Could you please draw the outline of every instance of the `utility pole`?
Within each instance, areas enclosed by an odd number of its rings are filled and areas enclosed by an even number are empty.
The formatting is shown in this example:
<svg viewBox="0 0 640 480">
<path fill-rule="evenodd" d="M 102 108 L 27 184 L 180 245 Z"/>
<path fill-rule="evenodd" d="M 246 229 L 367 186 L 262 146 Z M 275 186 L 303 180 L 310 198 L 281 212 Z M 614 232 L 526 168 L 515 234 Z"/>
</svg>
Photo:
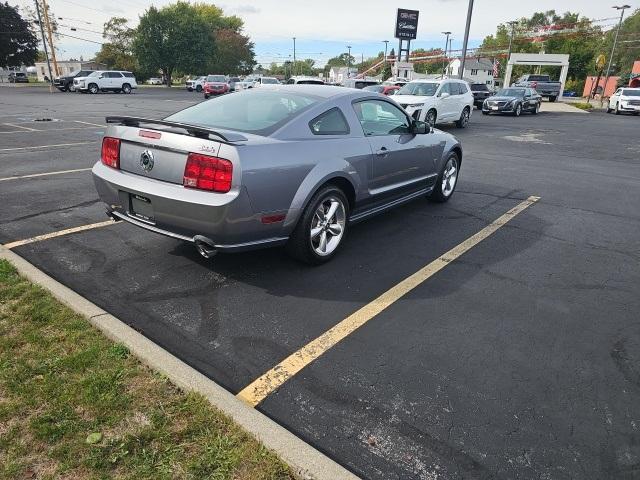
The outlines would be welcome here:
<svg viewBox="0 0 640 480">
<path fill-rule="evenodd" d="M 292 76 L 295 76 L 295 73 L 297 69 L 296 64 L 296 37 L 293 37 L 293 59 Z"/>
<path fill-rule="evenodd" d="M 617 27 L 611 52 L 606 72 L 605 81 L 600 100 L 600 105 L 602 108 L 604 97 L 608 82 L 613 58 L 616 46 L 620 28 L 623 20 L 624 14 L 625 9 L 630 8 L 630 5 L 625 5 L 619 6 L 613 6 L 612 8 L 616 9 L 621 11 L 619 22 Z"/>
<path fill-rule="evenodd" d="M 444 51 L 443 62 L 442 76 L 444 79 L 444 76 L 446 72 L 446 68 L 447 54 L 449 41 L 449 37 L 451 33 L 450 31 L 444 31 L 446 32 L 441 32 L 446 36 L 445 47 Z"/>
<path fill-rule="evenodd" d="M 347 45 L 348 51 L 348 56 L 347 61 L 348 63 L 347 68 L 348 66 L 347 74 L 347 78 L 350 78 L 350 74 L 351 56 L 351 48 L 353 48 L 349 45 L 348 47 Z"/>
<path fill-rule="evenodd" d="M 511 28 L 508 51 L 507 60 L 507 64 L 508 64 L 512 50 L 512 44 L 513 42 L 515 25 L 519 23 L 516 21 L 511 21 L 506 23 L 511 26 Z M 507 68 L 505 68 L 505 76 L 503 80 L 503 87 L 507 87 L 508 86 L 504 83 L 506 82 L 506 78 Z"/>
<path fill-rule="evenodd" d="M 461 63 L 459 78 L 463 80 L 463 76 L 466 58 L 468 41 L 470 27 L 473 9 L 474 0 L 469 0 L 467 16 L 463 44 Z"/>
<path fill-rule="evenodd" d="M 40 28 L 44 50 L 48 68 L 50 83 L 49 87 L 51 93 L 52 89 L 52 85 L 53 79 L 50 61 L 49 58 L 48 50 L 41 18 L 40 9 L 38 2 L 38 0 L 34 0 L 35 2 L 36 10 L 38 18 L 38 23 Z"/>
<path fill-rule="evenodd" d="M 61 75 L 58 68 L 57 61 L 55 53 L 55 47 L 53 42 L 52 31 L 48 13 L 48 6 L 46 0 L 42 0 L 43 8 L 43 13 L 49 41 L 49 44 L 51 48 L 51 56 L 54 64 L 54 68 L 56 76 Z M 50 78 L 51 82 L 53 82 L 53 78 Z"/>
<path fill-rule="evenodd" d="M 384 60 L 382 74 L 382 80 L 384 80 L 384 72 L 386 71 L 387 59 L 387 50 L 389 41 L 388 40 L 384 40 L 383 43 L 385 43 Z"/>
</svg>

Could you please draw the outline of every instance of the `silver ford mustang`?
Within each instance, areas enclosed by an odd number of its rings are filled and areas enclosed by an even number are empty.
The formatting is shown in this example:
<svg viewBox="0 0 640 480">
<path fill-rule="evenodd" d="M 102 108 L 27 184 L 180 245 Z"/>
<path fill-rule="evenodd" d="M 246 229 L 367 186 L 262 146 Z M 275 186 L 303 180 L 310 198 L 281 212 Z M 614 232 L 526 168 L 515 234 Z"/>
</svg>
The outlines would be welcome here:
<svg viewBox="0 0 640 480">
<path fill-rule="evenodd" d="M 413 120 L 391 99 L 376 93 L 331 86 L 299 85 L 245 91 L 212 99 L 178 112 L 162 120 L 127 117 L 108 117 L 100 161 L 92 169 L 97 192 L 107 205 L 107 215 L 154 232 L 193 243 L 201 254 L 207 258 L 219 251 L 235 251 L 285 244 L 294 257 L 309 263 L 324 263 L 335 255 L 353 223 L 420 196 L 439 202 L 447 201 L 453 195 L 460 170 L 463 150 L 454 136 Z"/>
</svg>

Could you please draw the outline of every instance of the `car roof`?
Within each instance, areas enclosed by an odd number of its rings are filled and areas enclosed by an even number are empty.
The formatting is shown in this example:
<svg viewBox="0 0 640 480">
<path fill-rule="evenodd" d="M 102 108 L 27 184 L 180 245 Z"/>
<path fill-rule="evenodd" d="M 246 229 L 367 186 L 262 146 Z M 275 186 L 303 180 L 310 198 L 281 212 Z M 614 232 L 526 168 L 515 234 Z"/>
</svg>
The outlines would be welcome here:
<svg viewBox="0 0 640 480">
<path fill-rule="evenodd" d="M 288 93 L 298 93 L 311 95 L 325 99 L 352 94 L 355 92 L 359 92 L 362 90 L 348 89 L 343 87 L 337 86 L 314 84 L 289 84 L 287 85 L 281 85 L 269 90 L 272 91 L 280 91 Z"/>
</svg>

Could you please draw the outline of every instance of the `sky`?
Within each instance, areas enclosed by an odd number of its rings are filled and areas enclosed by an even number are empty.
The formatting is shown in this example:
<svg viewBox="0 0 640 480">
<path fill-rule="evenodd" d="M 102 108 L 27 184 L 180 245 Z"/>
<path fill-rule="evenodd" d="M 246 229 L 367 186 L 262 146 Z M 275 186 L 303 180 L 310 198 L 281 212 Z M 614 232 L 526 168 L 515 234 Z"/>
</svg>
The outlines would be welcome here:
<svg viewBox="0 0 640 480">
<path fill-rule="evenodd" d="M 384 50 L 383 40 L 389 40 L 389 51 L 393 47 L 397 48 L 397 40 L 393 38 L 396 8 L 420 10 L 417 39 L 412 42 L 412 48 L 444 47 L 444 31 L 452 31 L 452 50 L 461 49 L 469 0 L 403 0 L 399 2 L 384 0 L 241 0 L 237 2 L 223 0 L 215 3 L 227 13 L 241 17 L 245 23 L 244 32 L 254 41 L 257 61 L 264 65 L 287 60 L 293 52 L 292 37 L 296 36 L 296 55 L 298 59 L 313 58 L 318 66 L 323 66 L 328 59 L 347 51 L 347 45 L 351 46 L 351 54 L 359 61 Z M 469 40 L 469 47 L 478 46 L 486 35 L 494 33 L 497 24 L 530 15 L 537 11 L 554 9 L 559 12 L 572 11 L 592 19 L 614 18 L 618 13 L 610 7 L 616 2 L 593 0 L 536 0 L 532 2 L 513 0 L 475 0 Z M 99 42 L 103 23 L 113 16 L 122 16 L 130 19 L 135 26 L 139 17 L 151 4 L 160 7 L 169 3 L 173 0 L 47 0 L 55 16 L 64 18 L 58 23 L 78 28 L 75 32 L 64 26 L 60 26 L 60 32 Z M 61 59 L 78 58 L 91 59 L 101 46 L 97 44 L 62 36 L 56 45 Z M 8 0 L 18 6 L 33 5 L 31 0 Z M 601 22 L 601 26 L 616 24 L 614 20 Z M 628 2 L 636 9 L 640 3 Z"/>
</svg>

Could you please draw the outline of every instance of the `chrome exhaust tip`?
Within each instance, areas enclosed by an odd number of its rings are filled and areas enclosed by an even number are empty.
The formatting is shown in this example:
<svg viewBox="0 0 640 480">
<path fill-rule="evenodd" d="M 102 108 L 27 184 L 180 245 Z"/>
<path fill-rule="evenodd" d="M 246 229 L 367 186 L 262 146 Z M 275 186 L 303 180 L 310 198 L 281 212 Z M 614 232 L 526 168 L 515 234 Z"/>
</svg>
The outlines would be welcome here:
<svg viewBox="0 0 640 480">
<path fill-rule="evenodd" d="M 216 247 L 211 240 L 205 237 L 199 235 L 194 237 L 194 241 L 196 249 L 200 255 L 204 258 L 209 259 L 216 255 L 217 251 Z"/>
</svg>

